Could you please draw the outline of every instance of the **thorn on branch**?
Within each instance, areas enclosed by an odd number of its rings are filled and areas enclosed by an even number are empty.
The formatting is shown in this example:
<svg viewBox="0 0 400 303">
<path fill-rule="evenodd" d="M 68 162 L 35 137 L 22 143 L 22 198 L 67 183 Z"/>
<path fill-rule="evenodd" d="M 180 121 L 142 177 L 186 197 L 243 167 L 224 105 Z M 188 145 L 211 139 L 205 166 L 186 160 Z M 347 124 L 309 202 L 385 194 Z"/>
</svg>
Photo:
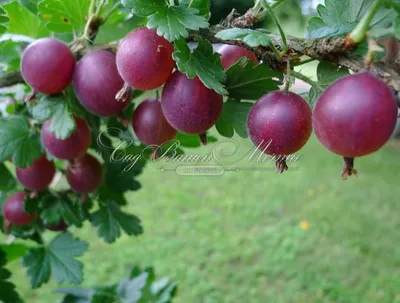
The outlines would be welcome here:
<svg viewBox="0 0 400 303">
<path fill-rule="evenodd" d="M 232 11 L 227 17 L 223 24 L 228 26 L 229 27 L 247 28 L 251 28 L 255 26 L 259 21 L 258 16 L 254 14 L 254 12 L 252 8 L 251 7 L 244 15 L 240 15 L 234 8 Z"/>
</svg>

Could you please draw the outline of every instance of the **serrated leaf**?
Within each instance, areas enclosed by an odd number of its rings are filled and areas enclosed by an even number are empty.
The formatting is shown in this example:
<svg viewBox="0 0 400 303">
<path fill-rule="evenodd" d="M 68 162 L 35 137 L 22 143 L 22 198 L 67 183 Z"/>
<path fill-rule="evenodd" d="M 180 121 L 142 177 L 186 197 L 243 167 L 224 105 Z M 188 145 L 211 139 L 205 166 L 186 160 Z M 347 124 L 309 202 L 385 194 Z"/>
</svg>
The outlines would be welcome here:
<svg viewBox="0 0 400 303">
<path fill-rule="evenodd" d="M 7 33 L 11 33 L 23 35 L 34 38 L 39 38 L 43 37 L 50 36 L 50 32 L 45 26 L 45 24 L 40 18 L 33 14 L 25 7 L 17 1 L 13 1 L 13 2 L 3 5 L 4 10 L 6 11 L 10 20 L 9 25 L 8 23 Z"/>
<path fill-rule="evenodd" d="M 253 104 L 248 102 L 241 102 L 228 100 L 228 101 L 224 103 L 223 110 L 221 116 L 216 125 L 216 127 L 219 133 L 224 136 L 230 138 L 233 136 L 234 129 L 238 135 L 243 138 L 248 138 L 247 127 L 247 122 L 248 114 Z"/>
<path fill-rule="evenodd" d="M 238 40 L 242 41 L 251 47 L 256 47 L 261 45 L 266 47 L 271 44 L 271 40 L 268 35 L 268 34 L 261 30 L 257 30 L 237 28 L 233 28 L 231 29 L 223 30 L 217 33 L 216 37 L 223 40 Z"/>
<path fill-rule="evenodd" d="M 145 161 L 139 159 L 136 163 L 133 159 L 132 162 L 123 163 L 123 162 L 112 163 L 108 162 L 105 163 L 105 171 L 104 182 L 107 188 L 112 191 L 116 193 L 121 193 L 132 190 L 132 191 L 140 189 L 141 185 L 134 177 L 141 173 L 144 165 Z"/>
<path fill-rule="evenodd" d="M 36 196 L 38 197 L 33 197 L 30 195 L 25 195 L 24 204 L 24 211 L 28 213 L 29 214 L 34 214 L 38 213 L 41 207 L 42 202 L 46 199 L 48 198 L 48 196 L 47 192 L 45 193 L 41 192 Z"/>
<path fill-rule="evenodd" d="M 24 168 L 25 167 L 32 164 L 34 160 L 40 157 L 42 153 L 42 148 L 38 134 L 32 134 L 30 128 L 27 118 L 15 116 L 16 117 L 0 118 L 0 161 L 3 162 L 7 160 L 11 157 L 13 157 L 13 163 L 18 167 Z"/>
<path fill-rule="evenodd" d="M 40 18 L 41 18 L 47 22 L 46 26 L 55 32 L 60 32 L 60 33 L 73 31 L 77 32 L 81 32 L 83 29 L 87 20 L 87 16 L 90 4 L 90 0 L 71 0 L 67 1 L 63 0 L 44 0 L 39 3 L 38 8 Z"/>
<path fill-rule="evenodd" d="M 199 10 L 199 14 L 200 16 L 204 16 L 207 20 L 209 18 L 210 14 L 211 1 L 209 0 L 179 0 L 179 3 L 187 7 L 191 6 L 189 7 L 195 8 Z"/>
<path fill-rule="evenodd" d="M 132 12 L 132 13 L 138 16 L 142 17 L 146 17 L 159 11 L 164 10 L 167 6 L 165 0 L 122 0 L 122 4 L 127 8 L 133 11 Z"/>
<path fill-rule="evenodd" d="M 48 257 L 46 249 L 43 247 L 29 250 L 23 258 L 22 262 L 23 266 L 28 267 L 27 275 L 31 277 L 30 281 L 32 288 L 36 288 L 40 287 L 43 283 L 47 283 L 49 281 L 51 274 L 51 268 L 50 261 Z"/>
<path fill-rule="evenodd" d="M 229 98 L 239 99 L 255 100 L 272 91 L 277 90 L 282 83 L 283 76 L 280 72 L 275 71 L 265 64 L 261 64 L 254 66 L 254 61 L 243 58 L 236 63 L 236 64 L 232 66 L 226 71 L 227 79 L 225 83 L 226 88 L 229 94 Z"/>
<path fill-rule="evenodd" d="M 33 106 L 31 110 L 33 118 L 37 120 L 43 122 L 51 118 L 52 118 L 49 129 L 58 139 L 67 139 L 76 128 L 76 124 L 65 97 L 53 96 L 48 96 L 46 95 L 39 101 L 37 105 Z"/>
<path fill-rule="evenodd" d="M 317 75 L 319 87 L 311 87 L 309 94 L 309 102 L 312 107 L 314 106 L 317 100 L 326 88 L 327 88 L 334 82 L 342 77 L 350 75 L 348 69 L 339 66 L 333 63 L 325 61 L 321 61 L 317 68 Z"/>
<path fill-rule="evenodd" d="M 342 36 L 352 31 L 360 20 L 368 11 L 370 7 L 375 0 L 325 0 L 325 5 L 320 4 L 317 8 L 319 17 L 314 17 L 309 20 L 307 28 L 308 33 L 305 37 L 312 39 L 325 37 Z M 397 16 L 397 13 L 393 10 L 381 7 L 370 24 L 370 29 L 383 28 L 389 27 Z"/>
<path fill-rule="evenodd" d="M 199 43 L 196 49 L 192 53 L 190 50 L 185 40 L 182 39 L 175 41 L 175 52 L 173 53 L 173 57 L 177 64 L 178 69 L 192 79 L 197 76 L 207 88 L 215 90 L 218 94 L 227 95 L 227 91 L 222 83 L 226 80 L 226 76 L 221 64 L 220 54 L 214 52 L 210 42 L 197 37 L 196 39 Z"/>
<path fill-rule="evenodd" d="M 8 18 L 7 13 L 1 6 L 0 9 L 0 35 L 7 31 L 7 25 L 9 22 L 9 16 Z"/>
<path fill-rule="evenodd" d="M 126 213 L 121 210 L 119 205 L 113 202 L 108 202 L 107 205 L 103 206 L 98 210 L 92 214 L 91 219 L 92 224 L 94 227 L 98 227 L 98 234 L 104 241 L 108 243 L 112 243 L 121 236 L 121 229 L 129 235 L 133 235 L 137 236 L 143 233 L 143 229 L 139 218 L 134 215 Z"/>
<path fill-rule="evenodd" d="M 0 301 L 7 303 L 7 302 L 18 303 L 22 302 L 22 301 L 15 289 L 16 288 L 14 284 L 13 284 L 6 279 L 10 279 L 11 273 L 3 266 L 5 266 L 7 262 L 7 258 L 5 252 L 2 251 L 1 246 L 0 249 Z"/>
<path fill-rule="evenodd" d="M 12 189 L 16 186 L 16 182 L 14 178 L 10 172 L 7 168 L 2 162 L 0 165 L 0 191 L 8 191 Z"/>
<path fill-rule="evenodd" d="M 194 8 L 190 8 L 183 6 L 174 6 L 168 7 L 166 9 L 158 11 L 148 17 L 147 27 L 151 29 L 156 27 L 158 35 L 163 36 L 171 42 L 177 40 L 182 37 L 188 37 L 188 29 L 194 30 L 198 30 L 201 28 L 207 28 L 208 24 L 207 20 L 203 17 L 198 15 L 199 11 Z"/>
<path fill-rule="evenodd" d="M 123 206 L 127 204 L 127 202 L 123 193 L 117 193 L 110 190 L 104 185 L 102 185 L 98 190 L 99 195 L 99 199 L 100 201 L 109 202 L 114 202 L 118 204 L 119 205 Z"/>
<path fill-rule="evenodd" d="M 67 105 L 68 104 L 63 103 L 61 104 L 63 105 L 58 107 L 56 112 L 55 112 L 49 127 L 50 132 L 54 133 L 57 139 L 67 139 L 76 128 L 75 120 L 74 119 Z"/>
<path fill-rule="evenodd" d="M 66 282 L 76 284 L 81 283 L 83 277 L 82 270 L 83 266 L 81 262 L 76 260 L 75 258 L 81 256 L 86 251 L 88 246 L 87 242 L 74 239 L 70 233 L 66 232 L 60 234 L 52 240 L 48 247 L 37 248 L 29 250 L 24 257 L 22 262 L 23 266 L 28 267 L 27 273 L 31 278 L 31 284 L 32 288 L 37 288 L 49 281 L 52 274 L 58 283 Z"/>
<path fill-rule="evenodd" d="M 81 228 L 83 219 L 81 218 L 80 211 L 79 207 L 71 201 L 65 197 L 61 197 L 56 200 L 52 199 L 47 203 L 41 214 L 41 217 L 45 225 L 50 225 L 59 224 L 63 220 L 69 225 L 74 225 Z"/>
</svg>

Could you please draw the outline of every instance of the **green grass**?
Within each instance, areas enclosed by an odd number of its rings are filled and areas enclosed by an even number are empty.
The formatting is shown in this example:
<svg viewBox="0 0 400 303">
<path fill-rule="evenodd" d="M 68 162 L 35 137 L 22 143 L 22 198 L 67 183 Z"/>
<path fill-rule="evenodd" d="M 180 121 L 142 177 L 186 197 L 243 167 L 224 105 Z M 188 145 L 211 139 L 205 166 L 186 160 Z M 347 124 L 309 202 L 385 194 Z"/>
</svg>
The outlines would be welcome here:
<svg viewBox="0 0 400 303">
<path fill-rule="evenodd" d="M 88 225 L 76 234 L 90 242 L 90 248 L 83 258 L 85 265 L 85 286 L 112 283 L 127 275 L 131 264 L 154 265 L 159 276 L 170 276 L 179 283 L 179 291 L 175 302 L 182 303 L 265 303 L 309 303 L 330 302 L 353 303 L 389 303 L 400 302 L 400 170 L 399 149 L 394 144 L 372 155 L 355 161 L 360 175 L 345 182 L 340 179 L 341 159 L 324 150 L 313 138 L 301 152 L 302 158 L 291 166 L 300 170 L 278 175 L 272 172 L 229 172 L 217 177 L 198 177 L 178 176 L 173 172 L 160 172 L 148 166 L 140 179 L 144 188 L 129 195 L 129 209 L 143 220 L 145 234 L 137 238 L 123 237 L 112 245 L 105 244 L 97 236 L 95 230 Z M 14 274 L 12 279 L 26 300 L 31 303 L 54 302 L 60 297 L 50 293 L 58 286 L 53 282 L 35 291 L 30 290 L 28 278 L 19 263 L 10 264 Z M 252 146 L 248 140 L 240 141 L 242 153 Z M 300 227 L 302 220 L 309 222 L 309 228 L 305 230 Z M 199 150 L 204 153 L 211 147 L 205 147 Z"/>
</svg>

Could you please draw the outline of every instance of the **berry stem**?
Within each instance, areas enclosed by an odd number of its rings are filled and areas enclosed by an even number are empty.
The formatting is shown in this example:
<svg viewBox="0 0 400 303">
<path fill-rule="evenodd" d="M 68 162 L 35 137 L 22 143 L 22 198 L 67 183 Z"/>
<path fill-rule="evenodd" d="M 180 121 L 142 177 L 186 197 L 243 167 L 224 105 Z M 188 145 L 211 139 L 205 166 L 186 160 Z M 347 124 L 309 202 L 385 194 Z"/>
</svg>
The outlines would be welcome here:
<svg viewBox="0 0 400 303">
<path fill-rule="evenodd" d="M 352 176 L 353 175 L 357 176 L 358 172 L 354 168 L 354 158 L 343 157 L 344 160 L 342 174 L 342 178 L 343 180 L 347 180 L 348 176 Z"/>
<path fill-rule="evenodd" d="M 288 49 L 287 44 L 287 42 L 285 34 L 278 19 L 275 14 L 273 10 L 266 0 L 262 0 L 262 3 L 265 9 L 269 14 L 273 20 L 277 27 L 280 33 L 282 39 L 283 47 L 282 51 L 279 53 L 278 57 L 279 59 L 283 57 L 286 53 Z"/>
<path fill-rule="evenodd" d="M 291 82 L 291 71 L 290 60 L 287 60 L 287 69 L 285 79 L 285 83 L 284 90 L 287 91 L 288 91 L 292 83 Z"/>
<path fill-rule="evenodd" d="M 159 159 L 159 154 L 158 149 L 157 147 L 153 147 L 152 152 L 150 156 L 150 160 L 155 161 L 158 159 Z"/>
<path fill-rule="evenodd" d="M 204 134 L 199 134 L 200 141 L 202 145 L 207 145 L 207 137 L 206 133 L 202 133 Z"/>
<path fill-rule="evenodd" d="M 129 85 L 130 84 L 125 83 L 122 89 L 117 93 L 115 97 L 118 102 L 123 102 L 128 101 L 128 98 L 130 93 L 132 89 Z"/>
<path fill-rule="evenodd" d="M 36 92 L 33 90 L 26 96 L 24 101 L 27 103 L 32 103 L 36 101 L 37 100 L 36 96 Z"/>
<path fill-rule="evenodd" d="M 288 167 L 286 163 L 286 156 L 282 156 L 284 157 L 279 157 L 279 158 L 276 162 L 276 169 L 277 173 L 282 174 L 283 172 L 288 170 Z"/>
<path fill-rule="evenodd" d="M 9 231 L 12 226 L 10 222 L 8 220 L 4 219 L 3 224 L 3 229 L 5 234 L 8 234 Z"/>
<path fill-rule="evenodd" d="M 369 10 L 360 21 L 357 25 L 356 27 L 349 35 L 350 40 L 354 43 L 357 44 L 361 43 L 364 39 L 365 37 L 371 22 L 373 18 L 379 9 L 381 4 L 381 0 L 375 0 L 375 1 L 371 6 Z"/>
<path fill-rule="evenodd" d="M 89 10 L 88 13 L 88 19 L 85 26 L 83 33 L 81 37 L 77 39 L 78 45 L 80 40 L 81 41 L 86 41 L 90 44 L 93 44 L 94 40 L 96 36 L 100 25 L 103 24 L 103 20 L 101 17 L 101 11 L 106 4 L 107 4 L 107 0 L 92 0 L 90 4 Z"/>
</svg>

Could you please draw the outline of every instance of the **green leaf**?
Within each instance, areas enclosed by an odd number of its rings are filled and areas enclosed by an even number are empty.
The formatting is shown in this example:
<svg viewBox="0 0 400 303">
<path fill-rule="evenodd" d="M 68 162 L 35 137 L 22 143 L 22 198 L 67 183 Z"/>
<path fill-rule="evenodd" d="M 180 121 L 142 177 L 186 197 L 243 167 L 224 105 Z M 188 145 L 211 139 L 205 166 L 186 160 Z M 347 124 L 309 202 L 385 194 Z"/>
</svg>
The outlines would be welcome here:
<svg viewBox="0 0 400 303">
<path fill-rule="evenodd" d="M 16 243 L 12 242 L 14 243 L 2 245 L 0 246 L 0 250 L 2 250 L 6 253 L 7 257 L 7 263 L 9 263 L 20 258 L 24 256 L 27 251 L 32 247 L 25 245 L 21 243 Z"/>
<path fill-rule="evenodd" d="M 7 168 L 2 162 L 0 165 L 0 191 L 8 191 L 12 189 L 16 186 L 16 182 L 14 178 L 10 172 Z"/>
<path fill-rule="evenodd" d="M 110 286 L 96 287 L 92 296 L 91 299 L 90 303 L 103 303 L 114 302 L 118 302 L 119 297 L 116 290 L 117 286 L 118 285 L 112 285 Z"/>
<path fill-rule="evenodd" d="M 62 301 L 60 302 L 65 303 L 91 303 L 91 299 L 94 293 L 94 290 L 90 289 L 76 288 L 61 288 L 55 290 L 54 293 L 61 294 L 65 295 Z"/>
<path fill-rule="evenodd" d="M 134 191 L 140 189 L 141 185 L 138 181 L 133 178 L 138 175 L 142 172 L 145 160 L 138 160 L 140 161 L 125 162 L 127 163 L 121 162 L 114 163 L 106 162 L 105 165 L 105 171 L 104 182 L 107 188 L 113 192 L 120 193 L 131 190 Z"/>
<path fill-rule="evenodd" d="M 76 260 L 75 258 L 81 256 L 86 251 L 88 246 L 87 242 L 74 239 L 70 233 L 65 232 L 60 234 L 52 240 L 48 247 L 37 248 L 29 250 L 24 257 L 22 262 L 23 266 L 28 267 L 27 273 L 31 278 L 31 284 L 32 288 L 37 288 L 49 281 L 52 274 L 58 283 L 66 282 L 69 283 L 78 284 L 82 282 L 83 276 L 82 270 L 83 266 L 81 262 Z"/>
<path fill-rule="evenodd" d="M 107 205 L 103 206 L 98 210 L 92 214 L 91 219 L 93 227 L 98 227 L 98 233 L 99 237 L 103 238 L 105 242 L 110 243 L 116 242 L 114 241 L 121 236 L 121 229 L 129 235 L 133 235 L 137 236 L 143 233 L 143 230 L 140 219 L 134 215 L 126 213 L 121 210 L 119 205 L 113 202 L 108 202 Z"/>
<path fill-rule="evenodd" d="M 33 106 L 31 110 L 33 118 L 39 121 L 43 122 L 51 118 L 52 118 L 50 125 L 50 132 L 55 134 L 56 138 L 61 139 L 67 139 L 76 128 L 76 125 L 72 114 L 68 104 L 65 97 L 61 96 L 49 96 L 45 95 L 40 100 L 37 105 Z"/>
<path fill-rule="evenodd" d="M 90 4 L 90 0 L 44 0 L 39 3 L 38 7 L 39 15 L 42 19 L 48 22 L 46 25 L 49 29 L 55 32 L 60 32 L 60 33 L 73 31 L 78 32 L 82 32 L 85 25 Z"/>
<path fill-rule="evenodd" d="M 13 158 L 13 163 L 18 167 L 25 167 L 32 164 L 34 160 L 40 157 L 42 153 L 42 147 L 38 135 L 31 134 L 30 126 L 26 118 L 17 116 L 13 117 L 5 118 L 0 118 L 0 161 L 3 162 L 7 160 L 12 156 Z"/>
<path fill-rule="evenodd" d="M 34 38 L 39 38 L 43 37 L 50 36 L 50 31 L 45 27 L 45 23 L 38 17 L 34 15 L 25 7 L 17 1 L 13 1 L 13 2 L 3 5 L 4 10 L 6 11 L 10 20 L 7 31 L 9 33 L 19 34 Z"/>
<path fill-rule="evenodd" d="M 317 10 L 320 17 L 314 17 L 309 20 L 307 28 L 308 33 L 307 33 L 306 37 L 312 39 L 317 38 L 338 36 L 342 36 L 352 31 L 361 19 L 367 12 L 372 4 L 376 0 L 325 0 L 325 5 L 318 5 Z M 389 27 L 393 22 L 397 15 L 397 13 L 393 10 L 382 7 L 374 17 L 370 25 L 370 29 L 383 28 Z"/>
<path fill-rule="evenodd" d="M 394 24 L 394 30 L 395 36 L 397 40 L 400 40 L 400 15 L 396 20 Z"/>
<path fill-rule="evenodd" d="M 47 250 L 43 246 L 39 248 L 31 249 L 27 253 L 23 258 L 23 266 L 29 267 L 27 272 L 28 276 L 32 276 L 30 281 L 32 288 L 36 288 L 40 287 L 43 283 L 47 283 L 49 281 L 51 274 L 51 266 L 49 258 L 47 255 Z"/>
<path fill-rule="evenodd" d="M 199 15 L 199 9 L 192 7 L 188 7 L 187 3 L 182 3 L 178 6 L 168 6 L 164 0 L 123 0 L 122 4 L 132 11 L 133 14 L 139 16 L 148 18 L 147 28 L 157 28 L 157 32 L 160 36 L 164 36 L 168 41 L 175 41 L 182 37 L 188 37 L 188 29 L 194 30 L 198 30 L 201 28 L 207 28 L 209 24 L 204 16 Z M 198 6 L 204 9 L 204 4 L 199 1 Z"/>
<path fill-rule="evenodd" d="M 230 98 L 239 99 L 255 100 L 272 91 L 277 90 L 282 83 L 283 75 L 279 72 L 275 71 L 265 64 L 260 64 L 254 67 L 254 62 L 251 60 L 247 60 L 243 58 L 236 63 L 236 64 L 232 66 L 226 71 L 227 79 L 225 83 L 226 88 L 228 91 Z"/>
<path fill-rule="evenodd" d="M 15 285 L 6 280 L 10 278 L 11 274 L 6 268 L 4 268 L 7 262 L 7 258 L 5 252 L 0 248 L 0 301 L 7 303 L 7 302 L 18 303 L 22 302 L 22 301 L 15 289 Z"/>
<path fill-rule="evenodd" d="M 38 9 L 38 2 L 41 0 L 19 0 L 20 3 L 30 11 L 34 14 L 37 15 Z"/>
<path fill-rule="evenodd" d="M 156 294 L 157 300 L 153 302 L 155 303 L 170 303 L 171 301 L 175 296 L 177 292 L 177 283 L 173 282 L 171 282 L 169 278 L 164 278 L 160 280 L 153 283 L 151 287 L 153 292 Z"/>
<path fill-rule="evenodd" d="M 365 57 L 369 50 L 368 41 L 363 40 L 359 45 L 358 45 L 356 49 L 352 50 L 351 53 L 357 55 L 361 57 Z M 384 47 L 380 47 L 382 48 L 378 51 L 375 51 L 373 52 L 374 56 L 374 61 L 380 61 L 386 54 L 386 50 Z"/>
<path fill-rule="evenodd" d="M 0 35 L 7 31 L 7 25 L 9 22 L 9 16 L 8 18 L 7 13 L 1 6 L 0 9 Z"/>
<path fill-rule="evenodd" d="M 162 11 L 165 10 L 167 6 L 165 0 L 122 0 L 122 4 L 127 8 L 133 11 L 132 12 L 132 13 L 138 16 L 143 17 L 147 17 L 158 12 L 158 11 Z"/>
<path fill-rule="evenodd" d="M 185 40 L 181 39 L 175 42 L 175 52 L 173 53 L 173 57 L 177 64 L 179 71 L 186 73 L 187 76 L 192 79 L 197 76 L 207 88 L 215 90 L 218 94 L 227 95 L 228 93 L 223 84 L 226 78 L 226 76 L 221 64 L 220 54 L 214 52 L 210 42 L 197 37 L 196 39 L 199 43 L 196 49 L 192 53 Z"/>
<path fill-rule="evenodd" d="M 199 10 L 199 14 L 200 16 L 204 16 L 207 20 L 209 18 L 210 14 L 211 1 L 209 0 L 179 0 L 179 3 L 187 7 L 191 6 L 189 7 L 195 8 Z"/>
<path fill-rule="evenodd" d="M 109 19 L 107 21 L 104 25 L 101 26 L 101 29 L 96 37 L 96 44 L 104 44 L 112 41 L 119 40 L 123 38 L 130 32 L 134 29 L 140 27 L 146 26 L 147 18 L 141 17 L 135 15 L 128 19 L 129 20 L 125 20 L 115 23 L 111 23 Z"/>
<path fill-rule="evenodd" d="M 238 135 L 243 138 L 248 138 L 247 127 L 247 120 L 249 112 L 253 104 L 246 102 L 240 102 L 232 100 L 228 100 L 228 101 L 224 103 L 223 110 L 221 116 L 216 125 L 218 132 L 222 135 L 229 138 L 233 137 L 234 129 Z"/>
<path fill-rule="evenodd" d="M 21 43 L 15 41 L 9 40 L 5 40 L 0 42 L 0 63 L 7 65 L 6 71 L 9 72 L 14 71 L 19 69 L 21 53 Z"/>
<path fill-rule="evenodd" d="M 339 66 L 333 63 L 325 61 L 321 61 L 317 68 L 317 74 L 319 87 L 314 87 L 314 86 L 310 89 L 309 96 L 309 102 L 311 106 L 314 106 L 316 102 L 325 89 L 327 88 L 334 82 L 342 77 L 350 75 L 348 69 Z"/>
<path fill-rule="evenodd" d="M 143 272 L 138 276 L 128 281 L 121 281 L 121 282 L 118 288 L 119 288 L 119 294 L 124 298 L 124 302 L 128 303 L 138 303 L 142 298 L 142 291 L 146 286 L 149 275 L 149 273 L 147 272 Z"/>
<path fill-rule="evenodd" d="M 181 147 L 189 148 L 193 148 L 200 147 L 201 145 L 200 140 L 198 135 L 191 135 L 178 132 L 177 137 L 176 135 L 176 140 L 179 141 Z M 207 142 L 210 143 L 217 142 L 217 140 L 215 137 L 208 135 L 207 136 Z"/>
<path fill-rule="evenodd" d="M 122 206 L 126 205 L 128 203 L 127 202 L 123 193 L 117 193 L 110 190 L 104 185 L 102 185 L 98 190 L 99 195 L 99 199 L 100 201 L 109 202 L 109 201 L 114 202 Z"/>
<path fill-rule="evenodd" d="M 243 29 L 239 28 L 233 28 L 231 29 L 223 30 L 217 33 L 216 37 L 223 40 L 238 40 L 242 41 L 251 47 L 256 47 L 261 45 L 266 47 L 271 44 L 271 40 L 266 32 L 262 30 Z"/>
<path fill-rule="evenodd" d="M 229 114 L 224 112 L 224 108 L 223 110 L 220 117 L 215 126 L 219 134 L 220 134 L 225 137 L 230 138 L 232 138 L 234 135 L 234 128 L 231 121 L 230 117 L 226 116 Z"/>
<path fill-rule="evenodd" d="M 52 225 L 60 223 L 63 219 L 68 225 L 74 225 L 81 228 L 83 219 L 81 216 L 79 207 L 66 197 L 61 197 L 54 201 L 54 198 L 47 202 L 46 206 L 42 212 L 41 215 L 44 224 L 48 225 Z"/>
<path fill-rule="evenodd" d="M 181 38 L 181 37 L 188 38 L 188 29 L 194 30 L 198 30 L 201 28 L 207 28 L 209 24 L 205 18 L 198 15 L 199 11 L 194 8 L 190 8 L 182 6 L 174 6 L 168 7 L 166 9 L 158 11 L 156 13 L 149 16 L 147 26 L 149 28 L 157 28 L 158 35 L 163 36 L 168 40 L 172 42 Z"/>
</svg>

